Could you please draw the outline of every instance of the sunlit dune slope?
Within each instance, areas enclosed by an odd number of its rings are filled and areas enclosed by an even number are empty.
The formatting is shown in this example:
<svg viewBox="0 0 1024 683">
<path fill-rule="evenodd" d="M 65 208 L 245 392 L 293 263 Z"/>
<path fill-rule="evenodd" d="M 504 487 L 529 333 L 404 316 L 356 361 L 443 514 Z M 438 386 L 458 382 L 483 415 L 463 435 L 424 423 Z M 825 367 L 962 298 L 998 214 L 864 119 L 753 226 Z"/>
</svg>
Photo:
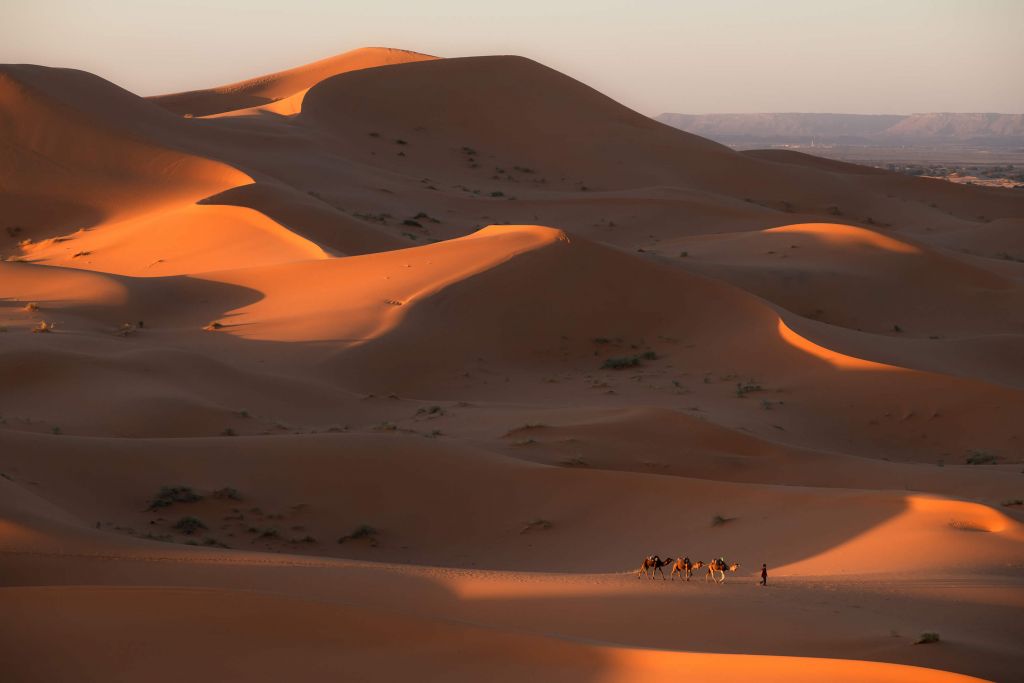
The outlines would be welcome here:
<svg viewBox="0 0 1024 683">
<path fill-rule="evenodd" d="M 174 116 L 99 78 L 80 71 L 9 65 L 0 68 L 0 140 L 4 140 L 5 162 L 0 169 L 0 207 L 10 231 L 0 235 L 4 251 L 10 253 L 19 242 L 60 236 L 99 224 L 103 220 L 136 216 L 170 202 L 192 201 L 251 180 L 247 175 L 233 168 L 204 158 L 191 156 L 154 141 L 166 132 L 165 126 L 174 123 Z"/>
<path fill-rule="evenodd" d="M 685 267 L 741 286 L 797 314 L 834 325 L 868 332 L 919 337 L 1024 332 L 1024 287 L 1013 280 L 902 237 L 860 227 L 828 223 L 790 225 L 761 231 L 689 238 L 678 243 L 689 252 Z"/>
<path fill-rule="evenodd" d="M 326 258 L 327 254 L 318 246 L 253 209 L 224 205 L 201 205 L 185 202 L 154 207 L 144 215 L 121 221 L 110 221 L 97 230 L 77 232 L 59 241 L 47 240 L 24 247 L 21 252 L 28 261 L 113 273 L 146 277 L 195 273 L 232 267 L 255 266 L 286 262 Z"/>
<path fill-rule="evenodd" d="M 295 68 L 213 88 L 151 97 L 150 101 L 176 114 L 182 115 L 205 116 L 256 107 L 284 114 L 296 113 L 301 106 L 301 95 L 308 89 L 322 80 L 341 73 L 387 65 L 437 59 L 434 57 L 414 52 L 389 48 L 360 48 Z M 298 96 L 297 100 L 291 106 L 279 101 Z"/>
<path fill-rule="evenodd" d="M 757 680 L 795 682 L 828 680 L 842 683 L 934 681 L 938 683 L 967 683 L 981 679 L 910 666 L 831 659 L 686 653 L 604 646 L 422 617 L 250 592 L 194 589 L 79 587 L 75 588 L 0 589 L 0 607 L 21 625 L 0 651 L 18 664 L 7 672 L 16 682 L 40 675 L 55 679 L 72 677 L 82 681 L 178 681 L 200 669 L 208 676 L 267 681 L 297 676 L 310 680 L 357 678 L 395 680 L 443 671 L 449 681 L 522 681 L 571 681 L 632 682 L 642 677 L 674 675 L 680 671 L 724 681 Z M 151 663 L 169 648 L 189 652 L 188 661 L 172 659 L 155 671 Z M 39 649 L 43 634 L 67 643 L 58 654 Z M 96 656 L 113 642 L 120 644 L 116 666 L 111 658 Z M 84 619 L 91 625 L 85 632 L 74 627 Z"/>
</svg>

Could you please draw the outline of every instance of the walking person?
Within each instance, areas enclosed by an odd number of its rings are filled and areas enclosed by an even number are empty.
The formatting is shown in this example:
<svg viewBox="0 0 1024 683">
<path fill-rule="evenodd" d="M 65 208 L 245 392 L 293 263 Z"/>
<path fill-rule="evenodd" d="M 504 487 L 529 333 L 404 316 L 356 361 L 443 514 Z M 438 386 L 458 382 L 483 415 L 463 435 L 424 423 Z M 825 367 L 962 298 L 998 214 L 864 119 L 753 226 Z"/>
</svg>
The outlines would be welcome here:
<svg viewBox="0 0 1024 683">
<path fill-rule="evenodd" d="M 763 563 L 761 570 L 761 577 L 760 586 L 767 586 L 767 568 L 766 563 Z"/>
</svg>

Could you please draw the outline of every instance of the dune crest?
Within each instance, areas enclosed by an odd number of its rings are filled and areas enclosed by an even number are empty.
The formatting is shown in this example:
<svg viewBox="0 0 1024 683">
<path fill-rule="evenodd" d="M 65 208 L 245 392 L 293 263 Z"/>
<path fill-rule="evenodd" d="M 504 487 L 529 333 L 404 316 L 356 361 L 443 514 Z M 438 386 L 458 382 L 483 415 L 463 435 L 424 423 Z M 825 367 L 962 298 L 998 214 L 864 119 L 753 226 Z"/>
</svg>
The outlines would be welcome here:
<svg viewBox="0 0 1024 683">
<path fill-rule="evenodd" d="M 298 67 L 214 88 L 150 97 L 150 101 L 176 114 L 199 117 L 228 114 L 237 110 L 252 112 L 263 110 L 286 115 L 297 113 L 301 108 L 301 99 L 310 88 L 329 77 L 352 71 L 389 65 L 437 59 L 433 56 L 391 48 L 368 47 L 353 50 Z"/>
</svg>

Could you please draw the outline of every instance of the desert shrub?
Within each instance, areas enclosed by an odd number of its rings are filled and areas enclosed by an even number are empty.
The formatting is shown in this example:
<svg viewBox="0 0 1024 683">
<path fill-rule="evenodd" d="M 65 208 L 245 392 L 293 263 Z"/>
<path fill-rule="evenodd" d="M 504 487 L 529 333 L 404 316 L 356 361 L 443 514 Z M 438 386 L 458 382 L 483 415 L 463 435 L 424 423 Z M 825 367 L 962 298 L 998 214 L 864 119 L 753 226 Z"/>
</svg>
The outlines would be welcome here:
<svg viewBox="0 0 1024 683">
<path fill-rule="evenodd" d="M 372 545 L 376 545 L 375 537 L 380 533 L 377 529 L 367 524 L 359 524 L 351 533 L 342 536 L 338 538 L 337 542 L 341 544 L 347 541 L 366 539 L 370 541 Z"/>
<path fill-rule="evenodd" d="M 489 193 L 489 196 L 494 197 L 502 197 L 504 196 L 504 192 L 500 191 L 493 191 Z"/>
<path fill-rule="evenodd" d="M 658 359 L 657 353 L 651 350 L 647 350 L 641 354 L 641 358 L 645 360 L 649 360 L 653 361 Z"/>
<path fill-rule="evenodd" d="M 1010 499 L 1002 502 L 1001 505 L 1006 507 L 1015 506 L 1020 506 L 1024 505 L 1024 500 L 1020 499 Z"/>
<path fill-rule="evenodd" d="M 713 527 L 725 525 L 729 522 L 733 521 L 733 518 L 730 518 L 719 515 L 715 515 L 712 519 L 711 524 Z"/>
<path fill-rule="evenodd" d="M 749 393 L 760 391 L 762 390 L 761 385 L 752 382 L 744 383 L 741 382 L 736 384 L 736 393 L 737 397 L 742 398 Z"/>
<path fill-rule="evenodd" d="M 445 413 L 444 409 L 438 405 L 433 405 L 428 408 L 426 407 L 422 407 L 417 410 L 417 415 L 425 414 L 430 415 L 444 415 Z"/>
<path fill-rule="evenodd" d="M 934 632 L 923 632 L 920 636 L 915 642 L 915 644 L 927 644 L 940 642 L 940 637 L 938 633 Z"/>
<path fill-rule="evenodd" d="M 169 506 L 175 503 L 195 502 L 201 500 L 202 496 L 195 492 L 191 487 L 183 486 L 163 486 L 152 500 L 147 510 L 154 510 Z"/>
<path fill-rule="evenodd" d="M 233 500 L 237 501 L 242 500 L 237 489 L 230 487 L 223 487 L 212 492 L 212 496 L 216 499 L 227 500 Z"/>
<path fill-rule="evenodd" d="M 36 327 L 32 328 L 32 333 L 51 333 L 56 326 L 53 324 L 42 321 Z"/>
<path fill-rule="evenodd" d="M 224 430 L 221 434 L 223 436 L 237 436 L 237 433 L 234 429 L 229 427 Z"/>
<path fill-rule="evenodd" d="M 203 328 L 206 331 L 211 331 L 220 329 L 224 327 L 222 323 L 215 321 L 211 322 Z"/>
<path fill-rule="evenodd" d="M 547 530 L 553 528 L 553 523 L 545 519 L 537 519 L 528 523 L 520 532 L 521 534 L 536 530 Z"/>
<path fill-rule="evenodd" d="M 605 360 L 602 366 L 602 369 L 623 369 L 633 367 L 640 365 L 640 356 L 625 356 L 623 357 L 611 357 Z"/>
<path fill-rule="evenodd" d="M 997 456 L 991 452 L 980 450 L 973 450 L 969 452 L 966 460 L 967 464 L 977 465 L 982 464 L 989 464 L 997 462 Z"/>
<path fill-rule="evenodd" d="M 174 529 L 187 535 L 192 535 L 198 531 L 207 529 L 206 525 L 199 519 L 193 516 L 187 516 L 179 519 L 173 526 Z"/>
<path fill-rule="evenodd" d="M 259 533 L 258 538 L 278 538 L 279 534 L 278 530 L 274 528 L 266 528 Z"/>
<path fill-rule="evenodd" d="M 31 302 L 26 304 L 23 308 L 24 311 L 29 312 L 34 312 L 39 310 L 39 306 L 36 302 Z"/>
<path fill-rule="evenodd" d="M 402 221 L 402 225 L 420 228 L 422 227 L 422 224 L 416 220 L 412 219 L 406 219 Z"/>
</svg>

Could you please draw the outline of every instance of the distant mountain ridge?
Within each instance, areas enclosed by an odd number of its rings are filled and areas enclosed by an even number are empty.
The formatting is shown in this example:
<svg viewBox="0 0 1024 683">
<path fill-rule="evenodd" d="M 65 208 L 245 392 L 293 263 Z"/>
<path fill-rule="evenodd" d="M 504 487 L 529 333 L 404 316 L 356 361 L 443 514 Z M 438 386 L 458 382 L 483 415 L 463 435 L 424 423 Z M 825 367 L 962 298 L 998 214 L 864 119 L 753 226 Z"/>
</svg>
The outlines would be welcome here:
<svg viewBox="0 0 1024 683">
<path fill-rule="evenodd" d="M 1000 140 L 1014 143 L 1024 141 L 1024 115 L 989 113 L 928 113 L 904 115 L 819 114 L 811 113 L 717 114 L 695 115 L 663 112 L 656 120 L 682 130 L 721 141 L 800 140 L 819 137 L 823 140 L 876 142 L 899 141 L 944 142 L 965 142 L 973 140 Z"/>
</svg>

